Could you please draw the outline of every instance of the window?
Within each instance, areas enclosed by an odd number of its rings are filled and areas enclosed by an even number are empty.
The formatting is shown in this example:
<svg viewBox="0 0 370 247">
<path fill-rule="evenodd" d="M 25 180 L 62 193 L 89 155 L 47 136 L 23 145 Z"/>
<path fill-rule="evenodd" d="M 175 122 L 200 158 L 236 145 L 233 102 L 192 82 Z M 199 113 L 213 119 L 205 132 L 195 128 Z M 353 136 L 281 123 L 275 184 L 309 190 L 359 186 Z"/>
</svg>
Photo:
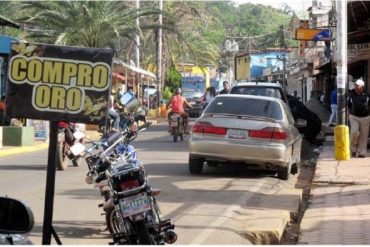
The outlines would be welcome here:
<svg viewBox="0 0 370 247">
<path fill-rule="evenodd" d="M 260 117 L 265 117 L 274 119 L 279 120 L 283 120 L 283 115 L 281 107 L 279 103 L 272 101 L 263 99 L 230 97 L 216 97 L 210 104 L 206 109 L 204 113 L 212 113 L 242 115 L 240 116 L 246 115 Z"/>
</svg>

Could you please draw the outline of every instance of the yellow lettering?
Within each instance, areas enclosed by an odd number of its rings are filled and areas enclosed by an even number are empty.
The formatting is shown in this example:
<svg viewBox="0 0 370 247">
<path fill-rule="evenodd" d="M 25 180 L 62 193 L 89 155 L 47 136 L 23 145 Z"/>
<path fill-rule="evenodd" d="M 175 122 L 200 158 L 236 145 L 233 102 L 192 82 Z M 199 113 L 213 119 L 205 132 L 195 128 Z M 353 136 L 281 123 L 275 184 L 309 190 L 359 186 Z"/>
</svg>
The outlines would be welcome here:
<svg viewBox="0 0 370 247">
<path fill-rule="evenodd" d="M 11 69 L 11 78 L 16 81 L 22 81 L 26 79 L 26 73 L 25 71 L 27 67 L 27 61 L 24 59 L 19 57 L 12 60 Z"/>
<path fill-rule="evenodd" d="M 40 82 L 41 80 L 42 64 L 40 60 L 35 59 L 30 61 L 29 62 L 27 70 L 27 77 L 30 82 Z"/>
<path fill-rule="evenodd" d="M 59 62 L 47 61 L 44 62 L 43 71 L 43 76 L 42 78 L 44 83 L 50 83 L 61 84 L 62 82 L 62 73 L 63 63 Z"/>
<path fill-rule="evenodd" d="M 52 88 L 51 101 L 50 108 L 55 109 L 63 109 L 65 108 L 65 104 L 66 90 L 65 88 L 57 86 L 53 86 Z"/>
<path fill-rule="evenodd" d="M 80 86 L 91 87 L 91 81 L 92 69 L 91 65 L 87 64 L 79 64 L 78 69 L 79 67 L 79 72 L 77 78 L 76 86 Z"/>
<path fill-rule="evenodd" d="M 96 88 L 105 88 L 108 84 L 108 70 L 106 66 L 100 65 L 96 65 L 94 69 L 93 70 L 93 86 Z"/>
<path fill-rule="evenodd" d="M 35 98 L 34 101 L 36 106 L 39 108 L 46 108 L 49 106 L 50 98 L 50 89 L 48 86 L 44 85 L 41 85 L 36 88 Z"/>
<path fill-rule="evenodd" d="M 67 92 L 67 97 L 66 108 L 71 111 L 77 111 L 81 107 L 82 101 L 82 92 L 80 89 L 76 88 L 70 88 Z"/>
<path fill-rule="evenodd" d="M 70 85 L 72 76 L 73 77 L 76 77 L 77 73 L 77 68 L 76 64 L 69 63 L 65 63 L 64 65 L 63 80 L 63 84 L 66 85 Z"/>
</svg>

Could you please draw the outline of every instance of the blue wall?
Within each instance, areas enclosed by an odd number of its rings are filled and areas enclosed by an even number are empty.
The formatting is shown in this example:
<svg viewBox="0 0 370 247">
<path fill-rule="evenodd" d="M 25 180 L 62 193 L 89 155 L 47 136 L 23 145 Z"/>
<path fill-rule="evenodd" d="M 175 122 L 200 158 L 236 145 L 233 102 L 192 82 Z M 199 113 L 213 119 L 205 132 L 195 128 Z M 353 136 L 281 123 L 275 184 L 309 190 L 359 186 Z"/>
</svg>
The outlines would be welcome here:
<svg viewBox="0 0 370 247">
<path fill-rule="evenodd" d="M 10 52 L 10 43 L 13 41 L 17 41 L 17 39 L 9 36 L 0 35 L 0 53 L 3 54 L 9 54 Z"/>
<path fill-rule="evenodd" d="M 277 59 L 277 56 L 282 56 L 284 53 L 287 58 L 288 53 L 286 52 L 265 52 L 267 53 L 252 54 L 251 57 L 250 73 L 252 78 L 260 77 L 263 75 L 263 71 L 264 69 L 272 67 L 273 72 L 278 70 L 278 67 L 281 71 L 283 68 L 283 63 L 281 60 Z"/>
</svg>

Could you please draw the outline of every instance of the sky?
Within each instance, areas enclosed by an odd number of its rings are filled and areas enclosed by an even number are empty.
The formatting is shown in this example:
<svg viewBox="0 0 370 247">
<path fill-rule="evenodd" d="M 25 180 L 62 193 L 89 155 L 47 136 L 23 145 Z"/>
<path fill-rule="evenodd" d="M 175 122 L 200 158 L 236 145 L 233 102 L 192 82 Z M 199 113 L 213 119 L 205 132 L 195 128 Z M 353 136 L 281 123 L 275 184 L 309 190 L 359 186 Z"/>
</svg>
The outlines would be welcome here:
<svg viewBox="0 0 370 247">
<path fill-rule="evenodd" d="M 268 5 L 280 9 L 282 3 L 286 3 L 290 7 L 298 14 L 298 13 L 307 12 L 308 7 L 312 6 L 312 0 L 232 0 L 238 4 L 249 3 Z"/>
</svg>

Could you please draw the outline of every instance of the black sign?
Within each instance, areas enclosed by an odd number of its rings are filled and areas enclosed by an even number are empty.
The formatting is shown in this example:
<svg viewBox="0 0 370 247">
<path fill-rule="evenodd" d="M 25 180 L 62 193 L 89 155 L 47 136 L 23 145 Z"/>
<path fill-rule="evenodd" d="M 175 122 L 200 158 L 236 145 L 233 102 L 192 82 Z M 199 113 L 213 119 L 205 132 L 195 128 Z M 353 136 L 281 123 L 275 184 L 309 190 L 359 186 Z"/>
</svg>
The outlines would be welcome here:
<svg viewBox="0 0 370 247">
<path fill-rule="evenodd" d="M 9 80 L 6 99 L 7 109 L 7 114 L 11 117 L 17 117 L 58 121 L 62 120 L 67 121 L 85 123 L 98 123 L 106 116 L 111 80 L 111 68 L 113 53 L 112 49 L 102 49 L 60 46 L 41 44 L 28 44 L 20 42 L 16 42 L 11 44 L 11 55 L 8 74 Z"/>
</svg>

